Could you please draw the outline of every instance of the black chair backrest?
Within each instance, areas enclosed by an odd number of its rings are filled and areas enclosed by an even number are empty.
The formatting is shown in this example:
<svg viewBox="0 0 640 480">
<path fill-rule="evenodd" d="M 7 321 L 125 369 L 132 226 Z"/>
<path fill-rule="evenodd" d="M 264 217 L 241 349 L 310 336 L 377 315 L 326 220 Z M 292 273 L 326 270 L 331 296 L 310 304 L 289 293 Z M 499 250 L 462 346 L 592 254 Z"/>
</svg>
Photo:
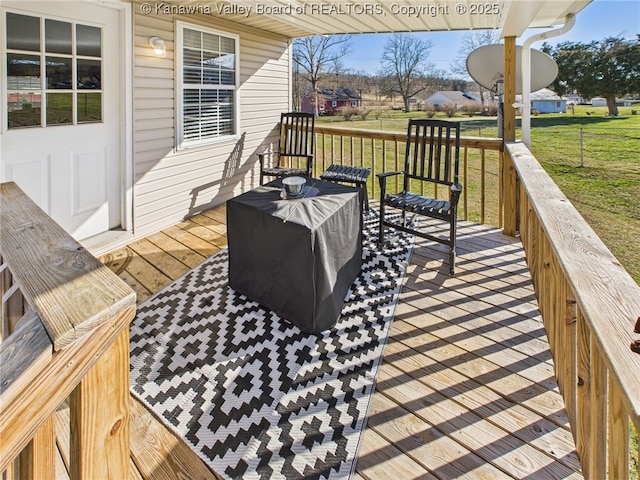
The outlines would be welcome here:
<svg viewBox="0 0 640 480">
<path fill-rule="evenodd" d="M 432 182 L 438 184 L 451 185 L 458 182 L 459 164 L 460 130 L 460 123 L 456 122 L 427 119 L 411 119 L 408 126 L 404 171 L 404 189 L 408 192 L 411 179 Z"/>
<path fill-rule="evenodd" d="M 279 152 L 281 156 L 291 156 L 295 157 L 313 155 L 314 145 L 314 127 L 315 117 L 312 113 L 291 112 L 281 114 L 281 126 L 280 133 Z"/>
</svg>

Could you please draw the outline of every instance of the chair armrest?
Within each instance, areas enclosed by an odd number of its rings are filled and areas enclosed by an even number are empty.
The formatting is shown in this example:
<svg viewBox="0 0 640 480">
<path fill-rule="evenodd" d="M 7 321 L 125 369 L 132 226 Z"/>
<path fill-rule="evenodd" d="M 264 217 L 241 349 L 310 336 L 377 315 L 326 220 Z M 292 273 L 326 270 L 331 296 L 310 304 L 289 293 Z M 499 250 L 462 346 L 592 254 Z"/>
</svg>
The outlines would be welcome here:
<svg viewBox="0 0 640 480">
<path fill-rule="evenodd" d="M 313 163 L 314 157 L 313 159 L 313 154 L 309 154 L 308 156 L 307 154 L 307 177 L 311 178 L 312 177 L 313 169 Z"/>
<path fill-rule="evenodd" d="M 264 162 L 265 156 L 271 155 L 275 152 L 272 150 L 266 150 L 266 151 L 259 153 L 257 153 L 258 159 L 260 164 L 261 170 L 264 168 Z"/>
<path fill-rule="evenodd" d="M 386 177 L 398 175 L 404 173 L 403 171 L 392 171 L 388 172 L 385 172 L 377 174 L 376 175 L 379 179 L 386 178 Z"/>
<path fill-rule="evenodd" d="M 263 157 L 267 155 L 271 155 L 275 153 L 275 151 L 273 150 L 266 150 L 260 153 L 257 153 L 258 157 Z"/>
<path fill-rule="evenodd" d="M 452 205 L 457 205 L 460 196 L 463 189 L 463 186 L 459 183 L 457 182 L 452 184 L 450 188 L 451 192 L 451 196 L 450 200 Z"/>
<path fill-rule="evenodd" d="M 380 187 L 380 201 L 382 202 L 386 195 L 386 182 L 388 177 L 399 175 L 405 173 L 401 171 L 392 171 L 390 172 L 385 172 L 378 174 L 376 174 L 378 178 Z"/>
</svg>

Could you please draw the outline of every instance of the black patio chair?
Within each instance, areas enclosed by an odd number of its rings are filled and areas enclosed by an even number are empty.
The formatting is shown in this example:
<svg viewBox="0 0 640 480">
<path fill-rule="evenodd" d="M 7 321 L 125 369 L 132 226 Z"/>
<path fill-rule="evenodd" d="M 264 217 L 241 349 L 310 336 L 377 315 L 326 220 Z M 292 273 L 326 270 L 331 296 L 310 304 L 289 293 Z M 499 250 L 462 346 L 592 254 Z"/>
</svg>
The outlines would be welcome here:
<svg viewBox="0 0 640 480">
<path fill-rule="evenodd" d="M 379 174 L 380 194 L 379 243 L 384 244 L 385 226 L 413 234 L 449 246 L 449 269 L 452 276 L 455 272 L 457 203 L 463 188 L 458 182 L 459 162 L 460 123 L 428 119 L 422 120 L 410 120 L 408 124 L 404 170 Z M 436 235 L 432 224 L 427 231 L 413 221 L 420 216 L 438 219 L 448 223 L 448 235 L 442 234 Z M 396 175 L 403 175 L 403 189 L 398 193 L 387 194 L 387 179 Z M 397 222 L 385 218 L 385 207 L 392 207 L 402 212 L 401 219 Z M 438 186 L 444 186 L 448 191 L 444 194 L 438 195 Z M 413 218 L 407 223 L 407 212 L 413 213 Z M 425 191 L 433 192 L 432 196 L 425 195 Z"/>
<path fill-rule="evenodd" d="M 314 129 L 315 117 L 312 113 L 291 112 L 281 114 L 280 133 L 277 150 L 259 153 L 258 157 L 260 164 L 260 184 L 264 184 L 264 177 L 274 177 L 279 178 L 290 175 L 300 175 L 311 177 L 313 165 L 314 135 Z"/>
</svg>

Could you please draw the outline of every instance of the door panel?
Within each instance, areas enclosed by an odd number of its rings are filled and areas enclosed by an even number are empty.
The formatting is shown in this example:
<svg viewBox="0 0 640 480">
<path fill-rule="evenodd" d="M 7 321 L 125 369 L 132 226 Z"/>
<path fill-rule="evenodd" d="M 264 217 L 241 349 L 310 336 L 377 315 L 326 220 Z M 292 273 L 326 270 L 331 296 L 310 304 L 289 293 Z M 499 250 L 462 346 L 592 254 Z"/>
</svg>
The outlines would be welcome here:
<svg viewBox="0 0 640 480">
<path fill-rule="evenodd" d="M 1 10 L 3 30 L 2 37 L 2 77 L 7 79 L 2 86 L 2 128 L 0 181 L 13 180 L 78 241 L 121 226 L 123 197 L 121 185 L 123 148 L 120 124 L 122 108 L 120 89 L 122 75 L 120 14 L 118 10 L 80 2 L 59 1 L 41 2 L 3 2 Z"/>
<path fill-rule="evenodd" d="M 37 158 L 26 159 L 21 161 L 4 161 L 5 177 L 14 181 L 22 188 L 29 197 L 45 211 L 50 211 L 49 203 L 49 173 L 50 157 L 47 155 Z"/>
</svg>

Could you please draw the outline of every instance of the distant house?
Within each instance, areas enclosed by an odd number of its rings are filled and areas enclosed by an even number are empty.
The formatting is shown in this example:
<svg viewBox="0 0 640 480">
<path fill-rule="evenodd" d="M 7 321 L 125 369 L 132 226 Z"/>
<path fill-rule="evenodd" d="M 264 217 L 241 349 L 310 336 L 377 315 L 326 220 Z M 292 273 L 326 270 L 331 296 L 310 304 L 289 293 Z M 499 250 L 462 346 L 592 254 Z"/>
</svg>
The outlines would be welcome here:
<svg viewBox="0 0 640 480">
<path fill-rule="evenodd" d="M 574 95 L 564 95 L 566 96 L 562 97 L 566 99 L 568 104 L 572 104 L 576 105 L 585 103 L 585 101 L 583 97 L 578 95 L 572 94 Z"/>
<path fill-rule="evenodd" d="M 550 89 L 544 88 L 530 94 L 531 110 L 540 113 L 566 113 L 567 105 L 567 99 L 559 96 Z M 516 95 L 516 102 L 518 103 L 522 102 L 522 95 Z"/>
<path fill-rule="evenodd" d="M 345 87 L 340 87 L 337 89 L 322 88 L 318 94 L 318 102 L 319 100 L 318 110 L 319 114 L 330 115 L 339 114 L 341 109 L 346 107 L 357 108 L 361 108 L 361 96 L 351 88 Z M 313 92 L 308 92 L 303 98 L 301 104 L 301 111 L 307 113 L 314 113 L 315 96 Z"/>
<path fill-rule="evenodd" d="M 599 107 L 606 106 L 607 104 L 606 99 L 601 97 L 595 97 L 591 99 L 591 105 L 595 107 Z"/>
<path fill-rule="evenodd" d="M 432 105 L 437 108 L 441 107 L 448 104 L 455 104 L 458 110 L 464 106 L 464 105 L 472 103 L 479 103 L 480 101 L 479 97 L 474 94 L 460 91 L 440 91 L 434 93 L 423 101 L 428 105 Z"/>
</svg>

